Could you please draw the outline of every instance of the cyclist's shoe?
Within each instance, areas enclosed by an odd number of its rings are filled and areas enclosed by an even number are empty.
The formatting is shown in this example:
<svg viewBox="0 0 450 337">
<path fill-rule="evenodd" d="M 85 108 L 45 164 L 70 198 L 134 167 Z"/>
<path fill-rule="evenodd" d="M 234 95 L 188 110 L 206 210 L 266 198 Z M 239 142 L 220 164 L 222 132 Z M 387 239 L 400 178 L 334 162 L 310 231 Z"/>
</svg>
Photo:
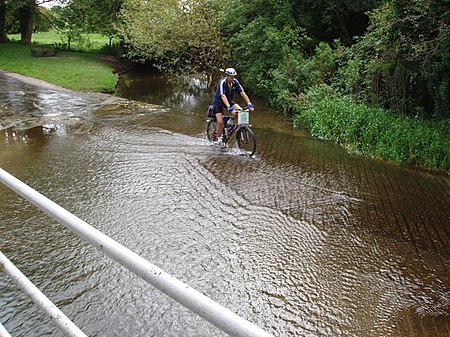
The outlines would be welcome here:
<svg viewBox="0 0 450 337">
<path fill-rule="evenodd" d="M 218 139 L 214 141 L 213 142 L 214 145 L 218 145 L 222 147 L 223 149 L 225 146 L 225 145 L 223 141 L 222 137 L 218 137 L 220 138 L 216 138 Z"/>
</svg>

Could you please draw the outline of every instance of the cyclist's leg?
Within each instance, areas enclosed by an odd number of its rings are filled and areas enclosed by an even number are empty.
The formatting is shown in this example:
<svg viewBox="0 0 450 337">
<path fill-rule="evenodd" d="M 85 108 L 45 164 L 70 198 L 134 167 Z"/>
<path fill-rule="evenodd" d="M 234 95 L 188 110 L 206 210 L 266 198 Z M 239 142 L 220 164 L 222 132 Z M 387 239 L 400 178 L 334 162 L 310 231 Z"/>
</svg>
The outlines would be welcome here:
<svg viewBox="0 0 450 337">
<path fill-rule="evenodd" d="M 216 136 L 217 138 L 221 137 L 223 131 L 224 123 L 223 114 L 220 110 L 220 112 L 216 112 L 216 123 L 217 121 L 216 128 Z"/>
<path fill-rule="evenodd" d="M 234 110 L 233 114 L 233 118 L 236 119 L 237 119 L 238 115 L 238 112 L 237 114 L 236 110 L 240 110 L 242 109 L 239 104 L 235 103 L 237 102 L 232 101 L 231 103 Z"/>
</svg>

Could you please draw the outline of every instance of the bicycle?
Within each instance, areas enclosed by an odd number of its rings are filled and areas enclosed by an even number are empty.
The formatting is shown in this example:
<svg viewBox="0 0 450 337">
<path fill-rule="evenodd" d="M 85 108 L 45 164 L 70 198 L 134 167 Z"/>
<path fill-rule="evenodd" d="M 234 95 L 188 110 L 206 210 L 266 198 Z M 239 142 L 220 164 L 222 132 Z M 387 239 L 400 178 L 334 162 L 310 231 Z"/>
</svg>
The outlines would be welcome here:
<svg viewBox="0 0 450 337">
<path fill-rule="evenodd" d="M 226 148 L 235 140 L 236 140 L 237 145 L 244 155 L 251 157 L 256 153 L 256 139 L 254 134 L 249 125 L 249 108 L 245 106 L 245 108 L 238 110 L 238 120 L 236 125 L 233 116 L 224 115 L 224 126 L 222 134 L 222 140 Z M 215 116 L 208 118 L 206 126 L 206 138 L 211 144 L 215 138 L 216 122 L 217 124 Z M 233 137 L 235 134 L 235 139 Z"/>
</svg>

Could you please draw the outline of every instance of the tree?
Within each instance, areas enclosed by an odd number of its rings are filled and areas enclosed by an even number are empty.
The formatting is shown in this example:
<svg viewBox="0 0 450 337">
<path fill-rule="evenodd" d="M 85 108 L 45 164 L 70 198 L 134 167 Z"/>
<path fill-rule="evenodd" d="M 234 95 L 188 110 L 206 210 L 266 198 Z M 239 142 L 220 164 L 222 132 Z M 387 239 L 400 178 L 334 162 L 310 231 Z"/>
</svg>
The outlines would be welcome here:
<svg viewBox="0 0 450 337">
<path fill-rule="evenodd" d="M 118 13 L 121 7 L 123 0 L 105 0 L 101 1 L 89 0 L 64 0 L 65 6 L 56 6 L 52 7 L 52 12 L 55 17 L 54 23 L 57 29 L 65 34 L 67 38 L 67 48 L 70 49 L 71 42 L 76 40 L 80 41 L 84 41 L 83 33 L 98 33 L 106 35 L 110 38 L 110 48 L 112 44 L 112 38 L 118 34 L 116 29 L 118 17 Z"/>
<path fill-rule="evenodd" d="M 94 1 L 90 11 L 94 12 L 87 16 L 87 20 L 86 24 L 89 31 L 93 31 L 98 33 L 102 33 L 110 38 L 109 46 L 111 47 L 111 42 L 113 37 L 117 35 L 118 14 L 123 4 L 123 0 L 105 0 L 101 1 Z"/>
<path fill-rule="evenodd" d="M 112 37 L 115 35 L 115 23 L 122 0 L 104 0 L 99 2 L 92 0 L 73 0 L 65 2 L 65 6 L 56 6 L 52 7 L 52 12 L 55 18 L 54 23 L 55 27 L 67 37 L 67 49 L 70 50 L 72 41 L 85 41 L 82 33 L 101 33 L 110 37 L 110 46 Z"/>
<path fill-rule="evenodd" d="M 21 36 L 21 44 L 31 44 L 31 42 L 34 26 L 35 20 L 35 16 L 39 5 L 51 1 L 49 0 L 42 0 L 38 2 L 35 0 L 11 0 L 6 4 L 6 0 L 0 0 L 0 43 L 3 43 L 7 41 L 6 16 L 7 10 L 11 12 L 16 13 L 19 23 L 19 29 Z"/>
<path fill-rule="evenodd" d="M 369 31 L 353 49 L 356 58 L 364 61 L 361 71 L 366 81 L 364 89 L 372 94 L 373 99 L 378 103 L 390 108 L 417 116 L 433 116 L 450 117 L 450 57 L 448 52 L 450 48 L 450 12 L 447 0 L 390 0 L 383 6 L 371 13 L 371 25 Z"/>
<path fill-rule="evenodd" d="M 161 69 L 180 72 L 206 72 L 223 65 L 223 61 L 227 55 L 227 49 L 219 30 L 218 12 L 214 1 L 204 0 L 166 0 L 163 7 L 160 1 L 154 0 L 125 0 L 121 12 L 122 23 L 119 30 L 128 49 L 127 56 L 142 62 L 152 62 Z"/>
<path fill-rule="evenodd" d="M 118 13 L 124 0 L 104 0 L 100 1 L 92 0 L 71 0 L 67 5 L 58 9 L 59 19 L 58 23 L 61 29 L 67 32 L 90 32 L 100 33 L 110 37 L 110 39 L 117 34 L 116 28 Z"/>
<path fill-rule="evenodd" d="M 0 43 L 7 43 L 8 41 L 6 29 L 6 5 L 5 0 L 0 0 Z"/>
<path fill-rule="evenodd" d="M 21 37 L 21 44 L 31 44 L 32 35 L 34 26 L 34 19 L 35 11 L 37 7 L 36 0 L 23 0 L 19 6 L 20 29 Z"/>
</svg>

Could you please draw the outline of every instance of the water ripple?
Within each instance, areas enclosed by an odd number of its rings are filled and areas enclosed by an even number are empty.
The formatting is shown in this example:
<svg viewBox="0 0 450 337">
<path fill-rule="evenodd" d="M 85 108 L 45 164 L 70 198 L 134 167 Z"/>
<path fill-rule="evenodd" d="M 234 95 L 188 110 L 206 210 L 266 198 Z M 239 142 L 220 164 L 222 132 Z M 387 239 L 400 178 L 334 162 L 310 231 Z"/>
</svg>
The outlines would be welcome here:
<svg viewBox="0 0 450 337">
<path fill-rule="evenodd" d="M 19 130 L 6 130 L 1 136 L 12 140 L 1 144 L 0 160 L 24 181 L 119 242 L 215 300 L 278 336 L 408 336 L 426 326 L 440 331 L 449 327 L 449 278 L 444 254 L 438 257 L 409 243 L 373 230 L 372 213 L 362 218 L 355 212 L 373 208 L 365 198 L 374 192 L 354 182 L 344 170 L 324 164 L 322 169 L 313 169 L 307 165 L 294 165 L 276 158 L 260 156 L 253 160 L 228 151 L 208 146 L 204 140 L 160 129 L 153 124 L 169 111 L 124 102 L 116 105 L 101 97 L 83 97 L 66 101 L 75 107 L 65 115 L 71 120 L 78 116 L 80 124 L 67 124 L 59 129 L 28 131 L 28 139 L 18 138 Z M 89 335 L 116 336 L 219 336 L 223 334 L 79 239 L 73 234 L 0 185 L 2 208 L 0 215 L 1 248 L 19 267 Z M 7 276 L 0 274 L 0 320 L 16 335 L 59 335 L 57 331 L 11 283 Z M 29 95 L 41 96 L 32 105 L 33 119 L 44 117 L 46 106 L 65 99 L 65 95 L 31 90 L 29 94 L 18 88 L 10 94 L 20 111 L 19 98 Z M 54 122 L 56 111 L 50 109 L 45 117 Z M 397 225 L 380 218 L 380 223 L 387 228 Z M 90 101 L 94 106 L 85 111 Z"/>
</svg>

